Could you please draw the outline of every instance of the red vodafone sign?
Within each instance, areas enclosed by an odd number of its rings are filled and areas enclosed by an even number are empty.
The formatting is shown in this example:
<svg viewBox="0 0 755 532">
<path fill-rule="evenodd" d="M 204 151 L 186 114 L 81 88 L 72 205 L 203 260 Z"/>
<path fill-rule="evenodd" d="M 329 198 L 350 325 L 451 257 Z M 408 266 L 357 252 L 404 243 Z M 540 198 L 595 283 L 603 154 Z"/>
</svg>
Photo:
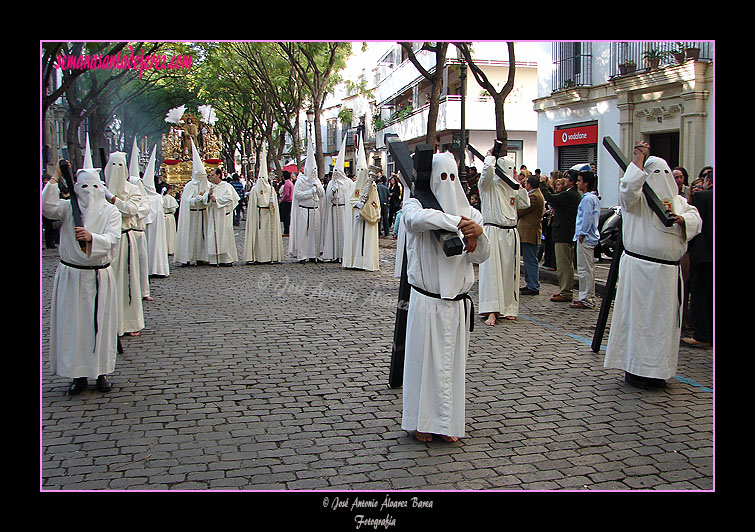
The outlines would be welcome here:
<svg viewBox="0 0 755 532">
<path fill-rule="evenodd" d="M 585 144 L 596 144 L 598 141 L 598 125 L 590 125 L 573 128 L 554 130 L 554 146 L 567 146 Z"/>
</svg>

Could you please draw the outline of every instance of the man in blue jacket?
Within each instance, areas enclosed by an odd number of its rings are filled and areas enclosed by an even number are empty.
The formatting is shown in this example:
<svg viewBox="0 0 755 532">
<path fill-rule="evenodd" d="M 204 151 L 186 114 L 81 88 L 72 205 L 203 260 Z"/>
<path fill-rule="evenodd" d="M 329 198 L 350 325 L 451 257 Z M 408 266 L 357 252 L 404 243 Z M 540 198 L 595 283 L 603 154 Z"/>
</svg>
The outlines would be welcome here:
<svg viewBox="0 0 755 532">
<path fill-rule="evenodd" d="M 600 201 L 595 190 L 595 175 L 589 171 L 579 172 L 576 183 L 577 190 L 583 195 L 578 207 L 575 228 L 574 240 L 576 244 L 577 272 L 579 288 L 577 297 L 570 306 L 574 308 L 595 308 L 595 302 L 594 249 L 599 240 L 598 223 L 600 211 Z"/>
</svg>

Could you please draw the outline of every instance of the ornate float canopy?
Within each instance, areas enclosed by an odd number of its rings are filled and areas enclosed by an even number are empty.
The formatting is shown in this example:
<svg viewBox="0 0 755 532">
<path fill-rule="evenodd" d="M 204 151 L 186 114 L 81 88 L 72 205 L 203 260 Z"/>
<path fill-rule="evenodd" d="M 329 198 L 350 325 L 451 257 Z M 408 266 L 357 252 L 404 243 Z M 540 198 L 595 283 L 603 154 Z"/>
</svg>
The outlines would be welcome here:
<svg viewBox="0 0 755 532">
<path fill-rule="evenodd" d="M 197 146 L 208 174 L 213 170 L 223 165 L 220 156 L 221 144 L 213 129 L 217 118 L 211 106 L 205 105 L 197 107 L 198 114 L 187 111 L 186 106 L 182 105 L 168 111 L 164 120 L 170 125 L 170 131 L 162 135 L 162 151 L 163 157 L 162 172 L 167 182 L 174 185 L 181 191 L 184 184 L 190 180 L 192 172 L 192 159 L 191 140 Z"/>
</svg>

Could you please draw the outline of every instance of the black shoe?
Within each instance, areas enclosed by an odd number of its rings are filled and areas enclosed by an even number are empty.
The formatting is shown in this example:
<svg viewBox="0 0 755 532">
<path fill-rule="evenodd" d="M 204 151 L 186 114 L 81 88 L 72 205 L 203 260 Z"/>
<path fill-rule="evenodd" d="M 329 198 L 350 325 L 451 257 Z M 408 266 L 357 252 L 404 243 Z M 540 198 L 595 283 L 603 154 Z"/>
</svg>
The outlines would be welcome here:
<svg viewBox="0 0 755 532">
<path fill-rule="evenodd" d="M 520 294 L 527 295 L 539 295 L 539 291 L 530 289 L 525 287 L 520 289 Z"/>
<path fill-rule="evenodd" d="M 644 377 L 625 372 L 625 381 L 629 384 L 636 387 L 644 389 L 657 388 L 666 388 L 666 381 L 662 379 Z"/>
<path fill-rule="evenodd" d="M 87 377 L 81 377 L 79 378 L 75 378 L 72 382 L 70 386 L 68 391 L 69 395 L 74 395 L 79 393 L 83 391 L 87 388 L 88 383 L 87 381 Z"/>
<path fill-rule="evenodd" d="M 98 376 L 96 385 L 98 390 L 101 392 L 106 392 L 110 391 L 111 387 L 111 383 L 110 383 L 105 375 Z"/>
</svg>

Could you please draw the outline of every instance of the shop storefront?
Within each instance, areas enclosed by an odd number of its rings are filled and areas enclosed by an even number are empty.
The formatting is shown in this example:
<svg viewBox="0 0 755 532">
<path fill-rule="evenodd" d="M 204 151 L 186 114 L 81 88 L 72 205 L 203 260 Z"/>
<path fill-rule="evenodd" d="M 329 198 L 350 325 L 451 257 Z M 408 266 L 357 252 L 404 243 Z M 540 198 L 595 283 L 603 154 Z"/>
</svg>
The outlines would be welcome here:
<svg viewBox="0 0 755 532">
<path fill-rule="evenodd" d="M 580 163 L 597 163 L 598 137 L 598 125 L 594 123 L 587 124 L 562 126 L 554 130 L 554 136 L 553 141 L 554 148 L 557 152 L 557 169 L 561 171 L 567 170 L 573 166 Z"/>
</svg>

